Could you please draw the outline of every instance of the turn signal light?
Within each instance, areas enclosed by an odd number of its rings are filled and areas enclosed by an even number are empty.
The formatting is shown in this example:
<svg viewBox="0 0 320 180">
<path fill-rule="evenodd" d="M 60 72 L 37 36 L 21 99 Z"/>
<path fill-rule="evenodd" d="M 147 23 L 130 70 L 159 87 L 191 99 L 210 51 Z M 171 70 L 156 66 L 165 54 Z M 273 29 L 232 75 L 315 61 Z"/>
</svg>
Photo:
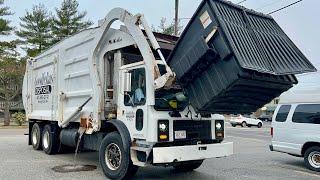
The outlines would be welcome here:
<svg viewBox="0 0 320 180">
<path fill-rule="evenodd" d="M 224 138 L 224 121 L 222 120 L 216 120 L 215 123 L 215 135 L 216 139 L 221 140 L 225 139 Z"/>
<path fill-rule="evenodd" d="M 216 136 L 219 137 L 223 137 L 223 133 L 217 133 Z"/>
<path fill-rule="evenodd" d="M 169 137 L 166 135 L 161 135 L 158 137 L 162 140 L 165 140 Z"/>
</svg>

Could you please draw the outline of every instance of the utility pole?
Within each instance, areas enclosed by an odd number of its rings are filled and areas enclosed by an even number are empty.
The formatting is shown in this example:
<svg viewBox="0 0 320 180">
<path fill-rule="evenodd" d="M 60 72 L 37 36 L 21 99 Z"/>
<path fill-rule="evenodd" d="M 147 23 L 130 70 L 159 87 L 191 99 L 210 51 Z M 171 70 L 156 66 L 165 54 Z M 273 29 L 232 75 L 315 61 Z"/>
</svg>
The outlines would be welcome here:
<svg viewBox="0 0 320 180">
<path fill-rule="evenodd" d="M 179 20 L 179 0 L 175 0 L 175 22 L 174 26 L 175 24 L 174 28 L 174 32 L 175 36 L 178 36 Z"/>
</svg>

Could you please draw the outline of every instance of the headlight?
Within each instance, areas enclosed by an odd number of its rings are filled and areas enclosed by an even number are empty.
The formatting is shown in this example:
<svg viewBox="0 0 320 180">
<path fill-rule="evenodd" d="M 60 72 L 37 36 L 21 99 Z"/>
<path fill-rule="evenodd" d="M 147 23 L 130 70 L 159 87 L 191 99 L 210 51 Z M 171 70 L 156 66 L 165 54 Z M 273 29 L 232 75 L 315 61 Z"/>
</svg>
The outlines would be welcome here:
<svg viewBox="0 0 320 180">
<path fill-rule="evenodd" d="M 219 130 L 223 127 L 222 126 L 221 123 L 216 123 L 216 129 Z"/>
<path fill-rule="evenodd" d="M 216 120 L 215 123 L 215 138 L 219 140 L 223 140 L 224 138 L 224 121 L 222 120 Z"/>
<path fill-rule="evenodd" d="M 166 124 L 162 123 L 159 124 L 159 129 L 161 132 L 165 132 L 167 128 Z"/>
</svg>

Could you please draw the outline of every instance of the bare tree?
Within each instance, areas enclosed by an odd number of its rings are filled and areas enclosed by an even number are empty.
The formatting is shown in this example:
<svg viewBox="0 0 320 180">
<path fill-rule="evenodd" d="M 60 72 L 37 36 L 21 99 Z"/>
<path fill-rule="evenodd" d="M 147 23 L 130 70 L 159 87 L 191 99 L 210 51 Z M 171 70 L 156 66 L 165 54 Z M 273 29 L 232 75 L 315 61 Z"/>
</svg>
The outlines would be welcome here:
<svg viewBox="0 0 320 180">
<path fill-rule="evenodd" d="M 14 58 L 6 57 L 2 58 L 0 61 L 0 99 L 3 100 L 4 104 L 4 109 L 3 107 L 4 115 L 4 125 L 6 126 L 10 125 L 10 108 L 16 104 L 14 104 L 10 103 L 13 101 L 18 97 L 21 95 L 23 75 L 25 70 L 25 65 L 24 61 L 20 61 Z"/>
<path fill-rule="evenodd" d="M 170 24 L 167 23 L 167 19 L 163 17 L 160 21 L 160 25 L 156 28 L 153 26 L 152 25 L 152 30 L 156 32 L 157 32 L 169 35 L 180 35 L 181 31 L 183 27 L 184 26 L 179 26 L 178 24 L 177 29 L 177 34 L 175 31 L 175 22 L 171 22 Z"/>
</svg>

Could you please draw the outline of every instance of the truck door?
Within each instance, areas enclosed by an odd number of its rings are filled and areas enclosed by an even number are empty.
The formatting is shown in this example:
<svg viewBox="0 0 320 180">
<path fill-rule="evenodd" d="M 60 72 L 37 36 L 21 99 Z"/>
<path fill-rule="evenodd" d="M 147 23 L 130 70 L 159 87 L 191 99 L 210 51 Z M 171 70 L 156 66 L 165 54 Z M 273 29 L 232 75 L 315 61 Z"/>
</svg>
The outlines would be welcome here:
<svg viewBox="0 0 320 180">
<path fill-rule="evenodd" d="M 119 99 L 121 104 L 118 110 L 118 119 L 123 121 L 127 126 L 132 138 L 145 139 L 147 134 L 145 134 L 147 125 L 146 126 L 147 110 L 146 101 L 147 97 L 146 90 L 146 72 L 144 66 L 139 66 L 134 69 L 126 70 L 121 70 L 120 81 L 120 86 L 122 86 L 119 91 L 122 91 Z M 119 114 L 119 109 L 120 111 L 120 117 Z"/>
</svg>

